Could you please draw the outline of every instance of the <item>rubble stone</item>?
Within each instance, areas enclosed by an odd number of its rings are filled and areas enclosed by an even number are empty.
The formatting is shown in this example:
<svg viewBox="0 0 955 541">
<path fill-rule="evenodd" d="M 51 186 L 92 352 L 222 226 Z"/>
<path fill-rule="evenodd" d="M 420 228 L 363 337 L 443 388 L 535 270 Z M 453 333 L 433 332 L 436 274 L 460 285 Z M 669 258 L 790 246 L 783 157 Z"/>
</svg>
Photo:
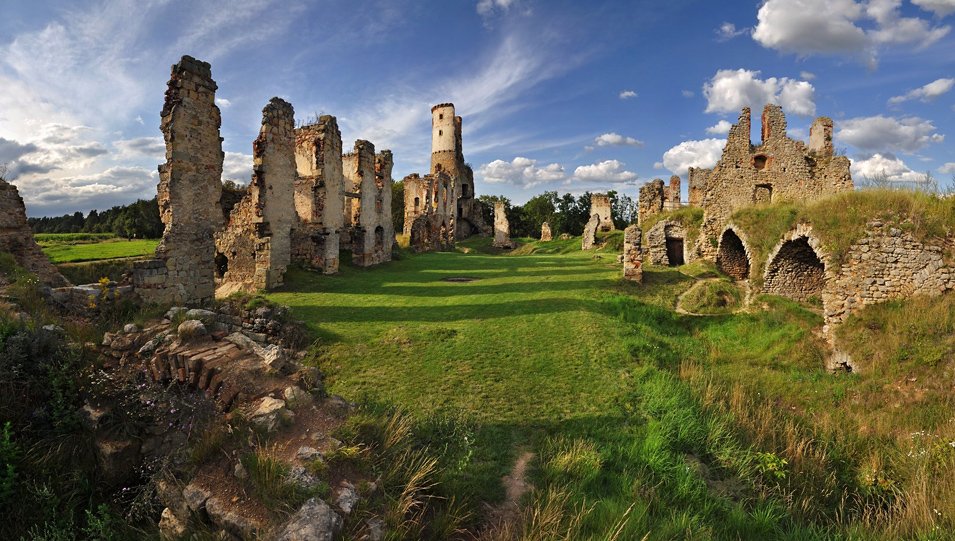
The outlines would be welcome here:
<svg viewBox="0 0 955 541">
<path fill-rule="evenodd" d="M 343 522 L 342 518 L 320 499 L 312 498 L 305 503 L 289 520 L 275 539 L 277 541 L 332 541 L 337 538 L 341 530 Z"/>
<path fill-rule="evenodd" d="M 638 225 L 634 224 L 627 227 L 624 231 L 623 270 L 624 279 L 637 282 L 642 282 L 642 251 L 641 247 L 642 237 L 642 231 Z"/>
</svg>

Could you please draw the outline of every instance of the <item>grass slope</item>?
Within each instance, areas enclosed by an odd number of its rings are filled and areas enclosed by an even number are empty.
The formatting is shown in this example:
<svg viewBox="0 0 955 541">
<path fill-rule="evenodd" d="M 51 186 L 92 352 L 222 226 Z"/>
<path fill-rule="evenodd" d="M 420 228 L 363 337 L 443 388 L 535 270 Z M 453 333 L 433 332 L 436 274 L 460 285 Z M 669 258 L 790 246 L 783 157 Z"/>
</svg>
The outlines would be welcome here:
<svg viewBox="0 0 955 541">
<path fill-rule="evenodd" d="M 955 437 L 950 421 L 929 413 L 951 411 L 943 395 L 923 396 L 919 416 L 884 422 L 893 406 L 879 402 L 894 375 L 832 376 L 822 370 L 822 341 L 814 334 L 822 319 L 810 309 L 775 297 L 758 297 L 753 311 L 707 317 L 682 316 L 673 311 L 675 300 L 701 278 L 713 276 L 713 268 L 701 262 L 676 269 L 647 267 L 643 285 L 621 282 L 616 258 L 615 233 L 606 235 L 607 251 L 580 252 L 578 239 L 543 243 L 526 240 L 513 252 L 494 251 L 485 238 L 463 242 L 458 252 L 411 255 L 371 270 L 346 267 L 336 276 L 290 271 L 285 289 L 268 297 L 291 307 L 318 334 L 317 362 L 328 375 L 330 390 L 355 400 L 368 396 L 393 404 L 422 419 L 457 419 L 459 439 L 441 482 L 480 518 L 480 501 L 501 501 L 501 479 L 524 450 L 537 453 L 530 476 L 537 489 L 525 504 L 529 511 L 523 532 L 502 537 L 540 539 L 625 539 L 695 539 L 942 538 L 931 533 L 952 531 L 955 505 L 947 483 L 928 482 L 935 476 L 955 478 L 955 453 L 913 460 L 914 443 L 906 434 L 925 429 L 941 442 Z M 950 332 L 951 320 L 942 325 L 915 329 L 897 348 L 934 339 L 919 332 Z M 561 518 L 547 529 L 540 521 L 556 508 Z M 938 361 L 934 365 L 952 362 L 948 345 Z M 474 278 L 469 282 L 447 282 L 446 278 Z"/>
<path fill-rule="evenodd" d="M 70 244 L 56 243 L 45 243 L 41 246 L 43 251 L 51 260 L 55 264 L 137 257 L 149 256 L 153 254 L 159 241 L 152 239 L 138 239 L 136 240 L 110 240 L 103 242 Z"/>
</svg>

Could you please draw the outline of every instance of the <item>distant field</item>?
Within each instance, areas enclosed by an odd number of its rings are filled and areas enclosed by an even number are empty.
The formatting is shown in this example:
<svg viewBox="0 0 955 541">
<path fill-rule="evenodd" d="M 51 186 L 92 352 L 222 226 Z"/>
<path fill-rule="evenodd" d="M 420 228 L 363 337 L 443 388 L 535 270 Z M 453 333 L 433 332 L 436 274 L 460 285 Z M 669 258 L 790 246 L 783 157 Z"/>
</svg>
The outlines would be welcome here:
<svg viewBox="0 0 955 541">
<path fill-rule="evenodd" d="M 95 243 L 117 238 L 115 234 L 111 233 L 40 233 L 34 235 L 34 239 L 41 245 L 64 244 L 89 243 Z"/>
<path fill-rule="evenodd" d="M 147 256 L 153 253 L 158 243 L 158 239 L 125 240 L 117 239 L 111 239 L 100 242 L 69 244 L 60 242 L 46 243 L 41 243 L 42 249 L 54 264 L 65 263 L 105 260 L 122 258 Z"/>
</svg>

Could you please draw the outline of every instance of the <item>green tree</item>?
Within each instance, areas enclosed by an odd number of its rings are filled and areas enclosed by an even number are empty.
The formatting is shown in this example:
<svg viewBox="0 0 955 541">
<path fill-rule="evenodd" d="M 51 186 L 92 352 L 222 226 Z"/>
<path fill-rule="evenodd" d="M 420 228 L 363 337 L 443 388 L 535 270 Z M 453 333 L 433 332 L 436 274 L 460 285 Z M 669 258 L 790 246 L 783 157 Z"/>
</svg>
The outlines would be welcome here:
<svg viewBox="0 0 955 541">
<path fill-rule="evenodd" d="M 398 181 L 393 183 L 392 188 L 392 215 L 395 234 L 402 234 L 404 227 L 404 188 L 403 181 Z"/>
</svg>

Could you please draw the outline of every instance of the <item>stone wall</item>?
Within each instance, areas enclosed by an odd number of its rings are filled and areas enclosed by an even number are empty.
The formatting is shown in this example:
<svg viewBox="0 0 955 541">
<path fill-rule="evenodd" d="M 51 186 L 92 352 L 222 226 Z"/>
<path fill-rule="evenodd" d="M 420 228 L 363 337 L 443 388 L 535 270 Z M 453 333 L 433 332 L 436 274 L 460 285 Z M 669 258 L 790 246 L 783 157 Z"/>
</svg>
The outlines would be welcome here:
<svg viewBox="0 0 955 541">
<path fill-rule="evenodd" d="M 295 130 L 295 158 L 298 177 L 295 183 L 294 201 L 297 219 L 292 235 L 292 259 L 306 266 L 331 274 L 338 272 L 339 264 L 340 236 L 343 225 L 344 207 L 344 183 L 341 136 L 335 117 L 324 114 L 318 121 Z"/>
<path fill-rule="evenodd" d="M 392 151 L 384 150 L 376 155 L 375 166 L 376 189 L 375 212 L 377 216 L 378 224 L 375 231 L 375 257 L 382 262 L 391 261 L 395 240 L 394 220 L 392 210 L 393 188 L 394 181 L 392 175 L 394 161 Z"/>
<path fill-rule="evenodd" d="M 64 278 L 41 250 L 34 240 L 33 233 L 27 222 L 24 203 L 15 186 L 0 178 L 0 253 L 8 253 L 12 255 L 17 265 L 32 273 L 37 275 L 41 282 L 54 287 L 64 287 L 69 285 L 68 281 Z"/>
<path fill-rule="evenodd" d="M 822 261 L 817 255 L 808 237 L 796 237 L 782 243 L 776 250 L 768 262 L 764 277 L 764 292 L 779 295 L 803 302 L 813 299 L 821 299 L 823 289 L 826 281 L 825 266 Z"/>
<path fill-rule="evenodd" d="M 591 217 L 585 226 L 582 237 L 582 250 L 591 250 L 596 244 L 596 237 L 600 224 L 600 220 L 598 215 L 592 213 Z"/>
<path fill-rule="evenodd" d="M 745 280 L 749 278 L 751 263 L 751 259 L 744 240 L 733 226 L 728 226 L 721 236 L 716 259 L 716 266 L 723 272 L 735 280 Z"/>
<path fill-rule="evenodd" d="M 294 201 L 296 171 L 294 121 L 294 110 L 290 104 L 278 98 L 273 98 L 264 109 L 260 134 L 253 144 L 253 175 L 246 194 L 231 212 L 225 230 L 216 234 L 216 276 L 221 288 L 250 291 L 275 288 L 281 284 L 291 257 L 290 231 L 297 218 Z"/>
<path fill-rule="evenodd" d="M 493 247 L 509 249 L 514 246 L 510 238 L 509 222 L 507 217 L 504 203 L 501 201 L 495 201 L 494 210 L 494 234 Z"/>
<path fill-rule="evenodd" d="M 611 200 L 607 194 L 591 194 L 591 215 L 597 215 L 599 220 L 599 231 L 613 231 L 615 228 L 612 218 Z"/>
<path fill-rule="evenodd" d="M 695 168 L 691 167 L 688 171 L 688 205 L 694 207 L 699 207 L 702 203 L 703 191 L 707 183 L 710 171 L 709 169 Z"/>
<path fill-rule="evenodd" d="M 663 200 L 663 211 L 666 212 L 672 211 L 681 208 L 681 177 L 674 175 L 670 177 L 669 185 L 664 187 Z"/>
<path fill-rule="evenodd" d="M 686 227 L 679 221 L 665 219 L 657 222 L 647 232 L 647 251 L 650 263 L 654 265 L 669 266 L 675 266 L 687 263 L 694 259 L 692 247 L 689 242 Z"/>
<path fill-rule="evenodd" d="M 185 55 L 172 69 L 161 117 L 161 125 L 166 145 L 166 163 L 159 166 L 160 182 L 158 188 L 158 199 L 161 218 L 165 226 L 163 237 L 156 251 L 156 260 L 137 264 L 134 269 L 134 284 L 139 295 L 147 302 L 162 303 L 197 304 L 212 300 L 215 288 L 215 247 L 214 234 L 222 228 L 223 216 L 219 205 L 223 155 L 219 130 L 221 122 L 220 112 L 215 103 L 216 84 L 211 77 L 211 66 Z"/>
<path fill-rule="evenodd" d="M 624 232 L 623 265 L 623 275 L 624 279 L 638 282 L 642 282 L 642 231 L 638 225 L 634 224 L 627 227 Z"/>
<path fill-rule="evenodd" d="M 345 198 L 343 222 L 350 243 L 346 246 L 352 250 L 352 260 L 355 265 L 365 267 L 379 264 L 391 260 L 391 251 L 394 241 L 394 233 L 390 218 L 390 201 L 392 157 L 390 151 L 385 151 L 380 155 L 376 155 L 374 146 L 370 141 L 356 140 L 353 152 L 341 156 L 345 181 Z M 387 184 L 389 205 L 385 211 L 385 184 Z M 387 213 L 389 223 L 384 223 Z"/>
<path fill-rule="evenodd" d="M 541 228 L 541 236 L 540 241 L 551 241 L 553 237 L 552 236 L 552 231 L 550 226 L 548 222 L 543 222 Z"/>
<path fill-rule="evenodd" d="M 455 241 L 455 227 L 456 211 L 453 193 L 453 179 L 443 172 L 422 177 L 415 173 L 403 178 L 405 211 L 404 234 L 409 236 L 410 247 L 416 252 L 453 249 Z"/>
<path fill-rule="evenodd" d="M 463 139 L 462 134 L 463 118 L 455 115 L 455 108 L 451 102 L 432 106 L 432 150 L 430 174 L 435 175 L 443 172 L 452 178 L 454 183 L 454 192 L 453 197 L 457 205 L 455 224 L 455 237 L 460 240 L 475 234 L 487 235 L 491 234 L 491 229 L 485 221 L 481 204 L 476 198 L 472 168 L 467 165 L 463 153 Z"/>
<path fill-rule="evenodd" d="M 656 179 L 643 185 L 639 190 L 638 207 L 638 224 L 643 225 L 648 218 L 663 212 L 664 204 L 664 182 L 660 179 Z"/>
<path fill-rule="evenodd" d="M 731 129 L 721 158 L 713 170 L 695 174 L 695 185 L 702 191 L 701 204 L 705 212 L 701 236 L 698 245 L 701 252 L 711 258 L 715 258 L 719 237 L 734 211 L 746 206 L 782 200 L 797 202 L 813 200 L 842 191 L 853 189 L 848 158 L 834 155 L 831 142 L 832 121 L 824 117 L 817 119 L 813 125 L 810 146 L 788 137 L 786 131 L 786 118 L 778 105 L 766 105 L 762 115 L 761 143 L 754 147 L 750 141 L 751 121 L 750 109 L 744 108 L 737 123 Z"/>
</svg>

